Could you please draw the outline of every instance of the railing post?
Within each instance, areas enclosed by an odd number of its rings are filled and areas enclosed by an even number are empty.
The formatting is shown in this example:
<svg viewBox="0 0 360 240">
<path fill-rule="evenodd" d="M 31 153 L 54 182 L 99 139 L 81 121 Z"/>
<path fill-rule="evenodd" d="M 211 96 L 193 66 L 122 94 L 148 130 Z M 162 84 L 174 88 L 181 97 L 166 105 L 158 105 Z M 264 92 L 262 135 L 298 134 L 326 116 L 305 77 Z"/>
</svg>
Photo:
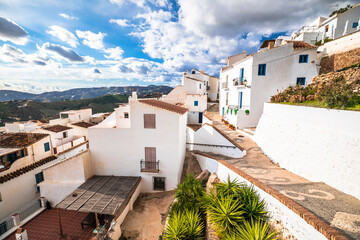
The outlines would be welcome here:
<svg viewBox="0 0 360 240">
<path fill-rule="evenodd" d="M 20 224 L 20 217 L 18 213 L 17 213 L 13 215 L 12 216 L 13 221 L 14 225 L 15 226 L 19 226 Z"/>
</svg>

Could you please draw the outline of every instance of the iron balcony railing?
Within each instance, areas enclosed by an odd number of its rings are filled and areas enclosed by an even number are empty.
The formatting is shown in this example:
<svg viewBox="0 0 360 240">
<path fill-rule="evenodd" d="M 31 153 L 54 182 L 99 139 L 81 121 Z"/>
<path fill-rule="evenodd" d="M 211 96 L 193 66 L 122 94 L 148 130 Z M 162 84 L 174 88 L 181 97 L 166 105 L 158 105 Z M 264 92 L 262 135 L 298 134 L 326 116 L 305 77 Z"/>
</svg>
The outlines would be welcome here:
<svg viewBox="0 0 360 240">
<path fill-rule="evenodd" d="M 157 172 L 155 173 L 159 172 L 159 161 L 147 161 L 141 160 L 140 162 L 141 168 L 141 172 Z"/>
<path fill-rule="evenodd" d="M 238 78 L 234 78 L 233 81 L 233 86 L 244 86 L 244 83 L 240 77 L 236 77 Z"/>
</svg>

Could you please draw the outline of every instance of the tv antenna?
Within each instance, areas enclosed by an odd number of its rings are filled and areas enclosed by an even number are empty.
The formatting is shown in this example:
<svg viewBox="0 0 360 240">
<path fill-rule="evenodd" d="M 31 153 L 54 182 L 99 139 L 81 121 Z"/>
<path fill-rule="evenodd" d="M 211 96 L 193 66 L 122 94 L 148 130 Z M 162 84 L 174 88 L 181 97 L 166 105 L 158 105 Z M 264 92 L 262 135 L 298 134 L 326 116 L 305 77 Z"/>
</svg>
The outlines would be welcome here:
<svg viewBox="0 0 360 240">
<path fill-rule="evenodd" d="M 332 7 L 336 7 L 336 11 L 338 11 L 339 4 L 338 6 L 338 4 L 334 4 L 334 5 L 329 6 Z"/>
</svg>

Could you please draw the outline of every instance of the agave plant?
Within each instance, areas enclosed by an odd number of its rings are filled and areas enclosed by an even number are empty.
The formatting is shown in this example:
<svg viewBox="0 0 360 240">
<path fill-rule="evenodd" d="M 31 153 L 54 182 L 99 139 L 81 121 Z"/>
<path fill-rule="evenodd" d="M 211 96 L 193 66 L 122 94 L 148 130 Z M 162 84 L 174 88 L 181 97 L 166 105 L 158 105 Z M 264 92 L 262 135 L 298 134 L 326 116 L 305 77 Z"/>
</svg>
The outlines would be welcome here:
<svg viewBox="0 0 360 240">
<path fill-rule="evenodd" d="M 163 235 L 164 239 L 171 240 L 181 240 L 185 239 L 186 235 L 185 236 L 186 232 L 184 217 L 180 212 L 174 211 L 170 218 L 169 219 L 165 228 L 164 233 Z"/>
<path fill-rule="evenodd" d="M 232 195 L 225 196 L 221 193 L 216 194 L 212 191 L 206 195 L 204 202 L 207 208 L 210 220 L 214 224 L 220 235 L 229 233 L 233 231 L 243 220 L 243 213 L 245 213 L 241 210 L 242 206 L 242 203 Z"/>
<path fill-rule="evenodd" d="M 245 221 L 242 226 L 238 226 L 234 232 L 230 234 L 222 236 L 224 240 L 233 240 L 237 239 L 246 240 L 274 240 L 278 239 L 277 235 L 279 234 L 275 231 L 271 231 L 267 222 L 265 221 L 255 221 L 255 222 L 251 220 L 251 222 Z"/>
</svg>

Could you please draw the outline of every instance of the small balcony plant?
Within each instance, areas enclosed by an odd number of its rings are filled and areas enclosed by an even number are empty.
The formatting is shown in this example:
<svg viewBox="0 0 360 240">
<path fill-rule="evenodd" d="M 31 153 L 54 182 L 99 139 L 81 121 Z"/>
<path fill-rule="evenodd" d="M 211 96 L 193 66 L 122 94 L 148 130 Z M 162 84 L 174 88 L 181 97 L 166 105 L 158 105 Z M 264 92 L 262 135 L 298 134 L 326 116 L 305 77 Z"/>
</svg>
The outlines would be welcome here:
<svg viewBox="0 0 360 240">
<path fill-rule="evenodd" d="M 250 111 L 249 110 L 245 110 L 245 114 L 248 115 L 250 114 Z"/>
</svg>

